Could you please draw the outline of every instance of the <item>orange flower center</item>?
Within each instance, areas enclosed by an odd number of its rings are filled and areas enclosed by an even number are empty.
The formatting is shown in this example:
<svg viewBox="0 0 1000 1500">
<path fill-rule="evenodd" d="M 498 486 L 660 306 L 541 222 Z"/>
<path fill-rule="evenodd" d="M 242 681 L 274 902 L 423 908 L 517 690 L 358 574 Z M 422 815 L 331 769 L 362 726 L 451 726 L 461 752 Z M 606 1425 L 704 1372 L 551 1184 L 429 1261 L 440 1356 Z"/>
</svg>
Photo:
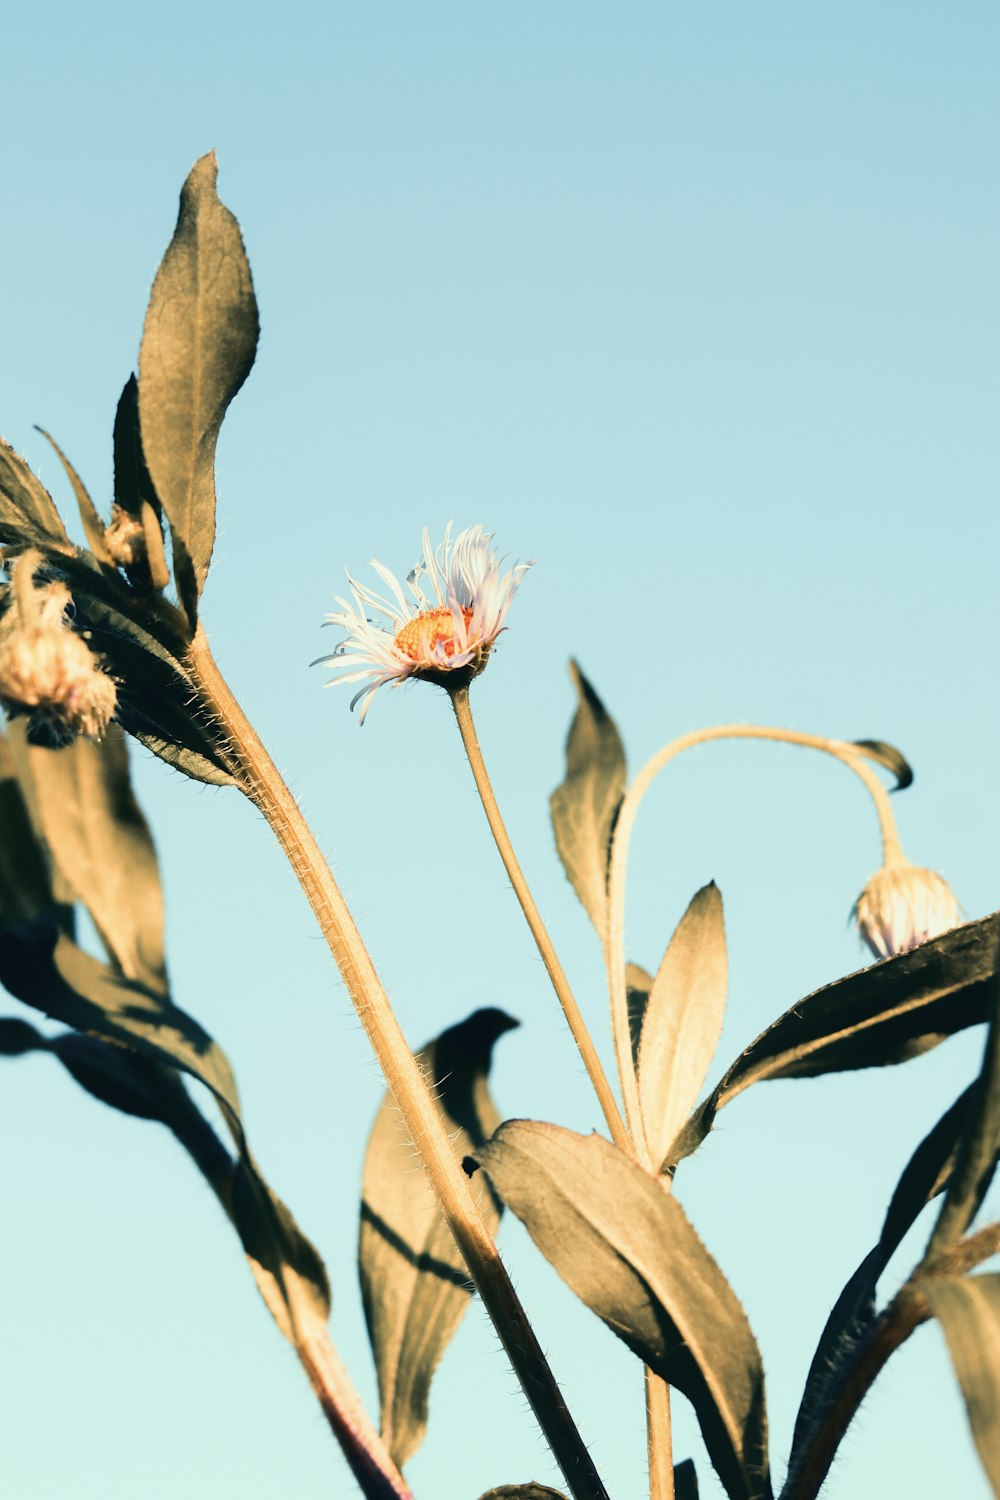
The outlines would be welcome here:
<svg viewBox="0 0 1000 1500">
<path fill-rule="evenodd" d="M 455 620 L 452 610 L 444 605 L 420 614 L 408 622 L 395 636 L 395 646 L 414 662 L 424 663 L 432 660 L 436 648 L 442 647 L 446 657 L 453 657 L 458 649 Z M 464 606 L 461 611 L 466 627 L 472 621 L 473 609 Z"/>
</svg>

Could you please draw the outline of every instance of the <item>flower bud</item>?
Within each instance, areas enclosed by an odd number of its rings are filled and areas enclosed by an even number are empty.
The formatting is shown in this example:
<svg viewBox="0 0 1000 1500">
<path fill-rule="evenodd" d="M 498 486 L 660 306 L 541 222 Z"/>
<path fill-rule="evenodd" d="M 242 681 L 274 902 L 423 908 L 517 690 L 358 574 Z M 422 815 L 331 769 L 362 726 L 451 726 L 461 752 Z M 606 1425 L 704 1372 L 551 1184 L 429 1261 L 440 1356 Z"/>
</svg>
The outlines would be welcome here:
<svg viewBox="0 0 1000 1500">
<path fill-rule="evenodd" d="M 105 543 L 115 564 L 127 570 L 145 558 L 146 552 L 145 536 L 142 525 L 126 511 L 116 504 L 112 504 L 111 520 L 104 533 Z"/>
<path fill-rule="evenodd" d="M 931 870 L 914 866 L 906 862 L 884 866 L 870 879 L 856 902 L 853 913 L 861 936 L 877 960 L 908 951 L 954 927 L 960 921 L 960 910 L 954 894 L 942 877 Z"/>
</svg>

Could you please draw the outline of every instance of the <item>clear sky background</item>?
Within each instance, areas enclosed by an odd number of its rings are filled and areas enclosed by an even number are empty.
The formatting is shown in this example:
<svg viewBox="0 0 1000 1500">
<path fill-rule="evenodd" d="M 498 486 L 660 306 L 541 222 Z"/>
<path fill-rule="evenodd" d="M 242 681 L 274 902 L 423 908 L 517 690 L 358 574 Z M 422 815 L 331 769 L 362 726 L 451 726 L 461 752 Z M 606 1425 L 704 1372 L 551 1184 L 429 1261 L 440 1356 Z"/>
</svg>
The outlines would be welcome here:
<svg viewBox="0 0 1000 1500">
<path fill-rule="evenodd" d="M 105 506 L 110 502 L 113 407 L 136 360 L 146 299 L 191 162 L 216 147 L 222 196 L 243 225 L 263 318 L 259 363 L 225 422 L 219 464 L 219 536 L 204 612 L 217 657 L 315 823 L 415 1046 L 480 1005 L 501 1005 L 524 1023 L 498 1045 L 494 1090 L 502 1111 L 590 1130 L 600 1117 L 487 833 L 443 696 L 425 687 L 380 695 L 362 731 L 312 660 L 335 643 L 319 626 L 344 578 L 373 554 L 402 574 L 417 560 L 422 525 L 486 523 L 510 557 L 537 559 L 474 703 L 509 828 L 606 1059 L 610 1052 L 599 947 L 559 868 L 546 815 L 573 703 L 565 663 L 576 654 L 619 721 L 634 769 L 677 732 L 738 719 L 897 742 L 916 766 L 916 785 L 896 800 L 907 853 L 947 875 L 971 918 L 1000 905 L 997 676 L 998 12 L 992 3 L 632 3 L 213 4 L 35 3 L 4 16 L 1 428 L 70 510 L 72 498 L 34 423 L 50 428 Z M 43 1057 L 1 1069 L 0 1488 L 9 1500 L 268 1500 L 352 1495 L 352 1483 L 294 1361 L 260 1305 L 235 1240 L 198 1176 L 163 1131 L 104 1110 Z M 305 903 L 262 822 L 235 793 L 198 788 L 140 751 L 133 764 L 163 860 L 174 992 L 231 1054 L 260 1162 L 325 1255 L 335 1290 L 333 1333 L 371 1407 L 375 1390 L 353 1265 L 362 1152 L 382 1091 L 376 1068 Z M 743 1300 L 763 1349 L 779 1476 L 808 1362 L 832 1300 L 877 1236 L 886 1200 L 912 1148 L 977 1068 L 983 1036 L 970 1032 L 904 1069 L 752 1089 L 678 1179 L 678 1194 Z M 725 897 L 731 962 L 730 1013 L 715 1075 L 779 1010 L 864 961 L 847 912 L 879 858 L 876 822 L 854 779 L 825 759 L 774 747 L 718 745 L 690 757 L 663 778 L 643 809 L 630 884 L 628 952 L 653 968 L 691 893 L 714 876 Z M 923 1328 L 893 1361 L 851 1431 L 826 1492 L 834 1500 L 987 1495 L 939 1330 Z M 485 1316 L 471 1310 L 434 1386 L 429 1438 L 408 1472 L 419 1500 L 472 1500 L 491 1484 L 558 1479 Z M 614 1500 L 644 1493 L 641 1367 L 562 1286 L 512 1221 L 501 1243 Z M 697 1458 L 704 1496 L 718 1493 L 689 1410 L 677 1400 L 677 1454 Z M 919 1255 L 924 1224 L 892 1266 L 898 1282 Z"/>
</svg>

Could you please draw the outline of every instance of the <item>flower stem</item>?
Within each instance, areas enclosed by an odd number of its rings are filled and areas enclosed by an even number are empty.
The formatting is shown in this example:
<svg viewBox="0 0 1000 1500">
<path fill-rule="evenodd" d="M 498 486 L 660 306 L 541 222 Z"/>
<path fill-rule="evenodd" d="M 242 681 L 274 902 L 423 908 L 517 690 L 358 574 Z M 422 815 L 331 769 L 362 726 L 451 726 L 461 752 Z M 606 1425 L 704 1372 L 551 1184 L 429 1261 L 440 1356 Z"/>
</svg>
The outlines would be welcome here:
<svg viewBox="0 0 1000 1500">
<path fill-rule="evenodd" d="M 435 1101 L 406 1040 L 338 886 L 297 803 L 216 666 L 200 625 L 189 648 L 188 665 L 197 687 L 225 733 L 228 760 L 239 787 L 265 816 L 287 857 L 314 912 L 414 1144 L 441 1209 L 533 1411 L 575 1500 L 607 1500 L 607 1495 L 507 1273 L 462 1170 Z"/>
<path fill-rule="evenodd" d="M 485 764 L 472 715 L 468 685 L 449 692 L 457 723 L 480 797 L 500 855 L 593 1086 L 615 1145 L 632 1156 L 632 1145 L 607 1076 L 517 858 L 499 808 Z"/>
<path fill-rule="evenodd" d="M 639 805 L 656 776 L 680 753 L 700 744 L 722 739 L 754 739 L 789 743 L 833 755 L 857 775 L 871 795 L 879 820 L 885 865 L 904 862 L 888 793 L 857 747 L 842 741 L 779 728 L 741 725 L 727 725 L 690 732 L 667 744 L 649 760 L 632 783 L 622 804 L 614 831 L 609 877 L 609 916 L 606 951 L 614 1043 L 629 1129 L 646 1165 L 659 1166 L 649 1162 L 639 1105 L 638 1084 L 633 1062 L 627 1003 L 624 928 L 625 886 L 629 845 Z"/>
<path fill-rule="evenodd" d="M 645 1381 L 649 1483 L 650 1500 L 674 1500 L 674 1478 L 670 1402 L 670 1387 L 662 1378 L 646 1367 Z"/>
</svg>

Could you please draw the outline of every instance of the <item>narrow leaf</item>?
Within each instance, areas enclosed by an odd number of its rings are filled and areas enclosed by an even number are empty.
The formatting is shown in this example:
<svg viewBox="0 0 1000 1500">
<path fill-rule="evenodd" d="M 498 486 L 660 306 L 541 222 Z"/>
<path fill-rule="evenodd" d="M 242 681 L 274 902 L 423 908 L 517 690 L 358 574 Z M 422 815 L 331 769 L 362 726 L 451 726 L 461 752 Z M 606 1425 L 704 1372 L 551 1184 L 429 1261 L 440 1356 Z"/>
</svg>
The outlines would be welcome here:
<svg viewBox="0 0 1000 1500">
<path fill-rule="evenodd" d="M 139 421 L 137 380 L 132 375 L 123 390 L 117 409 L 114 427 L 114 487 L 116 504 L 143 527 L 145 557 L 142 563 L 132 565 L 128 570 L 130 577 L 139 587 L 160 590 L 170 581 L 165 559 L 160 519 L 161 509 L 143 453 Z"/>
<path fill-rule="evenodd" d="M 930 1267 L 941 1252 L 958 1241 L 965 1233 L 979 1209 L 995 1173 L 1000 1145 L 1000 1011 L 995 1004 L 993 1017 L 987 1035 L 981 1072 L 973 1087 L 962 1140 L 948 1184 L 944 1202 L 923 1262 L 924 1267 Z"/>
<path fill-rule="evenodd" d="M 391 1097 L 386 1094 L 370 1138 L 365 1161 L 359 1244 L 359 1269 L 367 1323 L 377 1368 L 381 1405 L 382 1436 L 395 1462 L 401 1467 L 420 1445 L 427 1427 L 429 1389 L 434 1372 L 472 1297 L 468 1272 L 433 1197 Z M 459 1157 L 480 1147 L 500 1122 L 488 1090 L 487 1081 L 493 1047 L 498 1037 L 517 1023 L 498 1009 L 483 1009 L 446 1031 L 418 1054 L 425 1075 L 434 1087 L 438 1106 Z M 484 1192 L 480 1208 L 492 1230 L 499 1220 L 499 1207 L 491 1194 Z"/>
<path fill-rule="evenodd" d="M 869 739 L 863 739 L 852 742 L 854 746 L 867 756 L 888 770 L 895 776 L 897 784 L 894 790 L 898 791 L 908 788 L 914 782 L 914 773 L 907 760 L 898 749 L 885 741 Z"/>
<path fill-rule="evenodd" d="M 631 962 L 626 965 L 626 994 L 633 1064 L 638 1069 L 640 1041 L 645 1014 L 653 984 L 653 976 L 640 966 Z"/>
<path fill-rule="evenodd" d="M 60 548 L 69 547 L 68 537 L 51 497 L 26 464 L 7 443 L 0 439 L 0 524 L 20 534 L 25 542 L 34 545 L 46 541 Z M 6 533 L 0 540 L 13 540 Z"/>
<path fill-rule="evenodd" d="M 215 450 L 224 413 L 252 367 L 260 328 L 251 277 L 237 221 L 216 195 L 217 166 L 213 152 L 196 162 L 182 190 L 177 227 L 154 281 L 140 353 L 139 398 L 142 446 L 155 489 L 171 527 L 174 546 L 174 576 L 181 599 L 193 624 L 215 540 Z"/>
<path fill-rule="evenodd" d="M 669 1154 L 677 1162 L 695 1150 L 711 1129 L 718 1110 L 753 1084 L 766 1079 L 820 1076 L 827 1073 L 902 1063 L 927 1051 L 957 1032 L 988 1020 L 993 1009 L 1000 940 L 1000 912 L 958 927 L 913 950 L 880 962 L 816 991 L 786 1012 L 743 1051 L 677 1137 Z"/>
<path fill-rule="evenodd" d="M 975 1444 L 995 1495 L 1000 1497 L 1000 1274 L 992 1273 L 958 1278 L 934 1277 L 921 1282 L 921 1287 L 943 1329 L 951 1358 L 964 1398 Z"/>
<path fill-rule="evenodd" d="M 100 746 L 80 738 L 56 751 L 30 747 L 16 725 L 11 728 L 11 745 L 34 789 L 32 801 L 45 842 L 75 897 L 87 907 L 108 950 L 125 976 L 166 992 L 163 944 L 163 902 L 155 853 L 147 824 L 132 793 L 125 736 L 114 724 Z"/>
<path fill-rule="evenodd" d="M 505 1203 L 525 1224 L 537 1246 L 575 1293 L 653 1370 L 692 1401 L 712 1461 L 731 1500 L 758 1500 L 771 1494 L 767 1463 L 763 1375 L 759 1352 L 740 1302 L 695 1232 L 675 1197 L 663 1184 L 598 1135 L 585 1137 L 551 1124 L 516 1119 L 505 1123 L 476 1155 Z"/>
<path fill-rule="evenodd" d="M 49 442 L 63 466 L 74 493 L 88 547 L 96 560 L 103 565 L 114 568 L 114 563 L 104 538 L 104 525 L 78 473 L 54 438 L 43 428 L 37 426 L 36 430 Z"/>
<path fill-rule="evenodd" d="M 620 734 L 597 694 L 576 663 L 572 661 L 570 669 L 579 701 L 566 744 L 566 777 L 550 798 L 551 815 L 558 853 L 572 885 L 599 934 L 604 937 L 607 913 L 607 887 L 611 836 L 625 789 L 626 765 Z"/>
<path fill-rule="evenodd" d="M 697 1477 L 694 1462 L 688 1458 L 674 1468 L 675 1500 L 698 1500 L 699 1495 Z"/>
<path fill-rule="evenodd" d="M 697 1099 L 721 1035 L 727 995 L 728 969 L 721 895 L 713 882 L 697 892 L 673 935 L 651 989 L 642 1026 L 638 1065 L 638 1082 L 643 1123 L 653 1162 L 661 1163 Z"/>
<path fill-rule="evenodd" d="M 942 1190 L 951 1173 L 970 1112 L 973 1089 L 966 1089 L 917 1147 L 903 1172 L 890 1201 L 879 1240 L 846 1284 L 825 1325 L 812 1360 L 796 1421 L 789 1464 L 790 1473 L 827 1415 L 840 1384 L 840 1379 L 857 1347 L 876 1319 L 876 1287 L 886 1267 L 924 1207 Z"/>
</svg>

